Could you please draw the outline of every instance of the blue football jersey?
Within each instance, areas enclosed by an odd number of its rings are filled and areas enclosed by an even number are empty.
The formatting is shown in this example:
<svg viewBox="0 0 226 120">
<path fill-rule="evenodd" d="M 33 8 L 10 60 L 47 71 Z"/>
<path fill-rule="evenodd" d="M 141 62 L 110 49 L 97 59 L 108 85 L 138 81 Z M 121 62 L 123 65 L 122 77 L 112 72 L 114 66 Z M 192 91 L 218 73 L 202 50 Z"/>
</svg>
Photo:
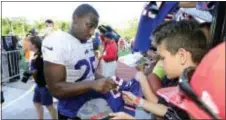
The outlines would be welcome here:
<svg viewBox="0 0 226 120">
<path fill-rule="evenodd" d="M 140 86 L 138 82 L 134 79 L 132 79 L 128 81 L 126 81 L 115 76 L 114 81 L 119 85 L 118 88 L 109 92 L 104 94 L 91 90 L 86 93 L 76 97 L 60 99 L 60 101 L 58 104 L 58 109 L 61 114 L 71 117 L 75 117 L 75 116 L 79 117 L 83 119 L 93 119 L 91 118 L 101 119 L 105 117 L 107 117 L 110 112 L 121 112 L 119 111 L 125 112 L 133 116 L 135 116 L 135 111 L 136 107 L 125 104 L 123 99 L 122 96 L 122 91 L 129 91 L 133 93 L 135 95 L 139 97 L 143 97 L 142 91 Z M 96 117 L 94 117 L 98 115 L 102 115 L 98 117 Z"/>
<path fill-rule="evenodd" d="M 164 2 L 158 9 L 157 6 L 154 2 L 150 2 L 145 6 L 143 10 L 140 18 L 137 32 L 135 37 L 134 50 L 134 51 L 138 51 L 145 52 L 149 49 L 151 41 L 150 40 L 151 34 L 154 29 L 160 24 L 163 23 L 163 22 L 167 16 L 167 15 L 173 11 L 175 12 L 175 10 L 178 6 L 178 3 L 180 2 L 173 2 L 169 1 L 171 2 Z"/>
<path fill-rule="evenodd" d="M 110 113 L 108 112 L 112 112 L 111 108 L 108 105 L 105 99 L 105 95 L 97 92 L 93 90 L 91 90 L 79 96 L 78 96 L 67 98 L 63 98 L 59 99 L 58 105 L 58 109 L 60 113 L 64 115 L 72 118 L 74 117 L 78 117 L 82 119 L 89 119 L 93 116 L 100 113 L 104 113 L 106 115 Z M 103 117 L 105 117 L 104 115 Z"/>
<path fill-rule="evenodd" d="M 132 79 L 128 81 L 126 81 L 117 77 L 114 77 L 113 79 L 119 86 L 116 90 L 112 90 L 107 94 L 107 98 L 106 96 L 109 105 L 114 112 L 119 112 L 121 111 L 129 114 L 133 116 L 135 115 L 135 111 L 136 107 L 134 106 L 129 105 L 125 104 L 123 99 L 122 96 L 122 91 L 128 91 L 132 93 L 136 96 L 141 97 L 143 97 L 142 91 L 139 83 L 134 79 Z"/>
</svg>

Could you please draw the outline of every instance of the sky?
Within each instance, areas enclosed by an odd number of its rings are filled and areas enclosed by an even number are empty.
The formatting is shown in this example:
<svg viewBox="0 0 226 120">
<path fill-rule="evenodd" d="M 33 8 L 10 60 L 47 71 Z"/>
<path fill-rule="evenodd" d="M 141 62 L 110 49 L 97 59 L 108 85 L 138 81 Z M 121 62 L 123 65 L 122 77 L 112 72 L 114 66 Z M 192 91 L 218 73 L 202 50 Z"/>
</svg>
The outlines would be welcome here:
<svg viewBox="0 0 226 120">
<path fill-rule="evenodd" d="M 129 20 L 133 20 L 135 18 L 139 19 L 142 10 L 145 4 L 145 2 L 2 2 L 2 16 L 11 18 L 16 17 L 24 17 L 30 21 L 31 22 L 35 20 L 44 20 L 50 18 L 52 19 L 63 20 L 71 22 L 73 12 L 77 6 L 83 3 L 87 3 L 93 6 L 99 13 L 100 17 L 100 21 L 107 23 L 111 25 L 115 28 L 121 28 L 126 27 L 127 24 L 126 24 Z"/>
</svg>

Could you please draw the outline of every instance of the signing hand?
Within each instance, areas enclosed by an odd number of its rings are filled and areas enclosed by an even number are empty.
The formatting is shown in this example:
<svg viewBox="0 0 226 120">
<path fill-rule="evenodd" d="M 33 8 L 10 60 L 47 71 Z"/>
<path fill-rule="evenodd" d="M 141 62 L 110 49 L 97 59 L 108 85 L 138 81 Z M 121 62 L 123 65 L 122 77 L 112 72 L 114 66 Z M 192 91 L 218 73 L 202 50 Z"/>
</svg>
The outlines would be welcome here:
<svg viewBox="0 0 226 120">
<path fill-rule="evenodd" d="M 117 86 L 117 84 L 110 78 L 104 78 L 102 79 L 96 80 L 94 85 L 92 86 L 94 90 L 97 90 L 95 91 L 105 93 L 110 91 L 111 90 L 116 88 Z"/>
<path fill-rule="evenodd" d="M 133 94 L 130 92 L 122 91 L 123 95 L 123 99 L 126 104 L 131 105 L 135 105 L 136 103 L 135 102 L 137 97 Z"/>
</svg>

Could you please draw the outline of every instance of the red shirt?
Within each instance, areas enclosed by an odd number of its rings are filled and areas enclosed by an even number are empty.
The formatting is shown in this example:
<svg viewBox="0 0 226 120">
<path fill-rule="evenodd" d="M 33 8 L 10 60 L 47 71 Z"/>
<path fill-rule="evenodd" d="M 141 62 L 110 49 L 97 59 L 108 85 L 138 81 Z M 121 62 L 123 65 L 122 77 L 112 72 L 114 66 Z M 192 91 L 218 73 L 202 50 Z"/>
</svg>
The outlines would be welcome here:
<svg viewBox="0 0 226 120">
<path fill-rule="evenodd" d="M 125 42 L 124 44 L 124 40 L 121 39 L 119 42 L 120 46 L 124 46 Z"/>
<path fill-rule="evenodd" d="M 105 48 L 104 53 L 102 57 L 105 62 L 109 62 L 117 60 L 118 57 L 117 52 L 118 54 L 117 46 L 116 42 L 113 40 L 109 41 L 109 42 L 105 44 Z"/>
</svg>

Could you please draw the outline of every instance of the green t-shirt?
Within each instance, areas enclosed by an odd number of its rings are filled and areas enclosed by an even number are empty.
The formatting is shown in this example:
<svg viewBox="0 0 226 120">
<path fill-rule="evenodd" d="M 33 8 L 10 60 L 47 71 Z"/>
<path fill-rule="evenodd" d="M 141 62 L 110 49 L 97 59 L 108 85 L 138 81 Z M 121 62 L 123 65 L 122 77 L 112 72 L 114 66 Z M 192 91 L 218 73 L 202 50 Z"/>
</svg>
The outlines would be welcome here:
<svg viewBox="0 0 226 120">
<path fill-rule="evenodd" d="M 155 73 L 160 79 L 161 81 L 165 75 L 165 72 L 162 64 L 161 61 L 158 61 L 154 68 L 153 69 L 153 73 Z"/>
</svg>

